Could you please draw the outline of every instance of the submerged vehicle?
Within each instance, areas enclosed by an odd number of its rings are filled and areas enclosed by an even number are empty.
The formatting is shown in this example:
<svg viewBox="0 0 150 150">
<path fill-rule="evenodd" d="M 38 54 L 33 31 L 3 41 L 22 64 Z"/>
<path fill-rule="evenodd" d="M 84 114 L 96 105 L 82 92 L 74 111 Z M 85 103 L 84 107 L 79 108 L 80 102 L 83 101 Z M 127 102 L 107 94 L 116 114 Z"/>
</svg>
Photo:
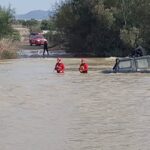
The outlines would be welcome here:
<svg viewBox="0 0 150 150">
<path fill-rule="evenodd" d="M 123 72 L 121 73 L 130 72 L 150 72 L 150 56 L 142 56 L 140 57 L 132 57 L 122 58 L 118 58 L 117 57 L 116 62 L 113 68 L 113 72 L 117 73 L 118 72 Z"/>
</svg>

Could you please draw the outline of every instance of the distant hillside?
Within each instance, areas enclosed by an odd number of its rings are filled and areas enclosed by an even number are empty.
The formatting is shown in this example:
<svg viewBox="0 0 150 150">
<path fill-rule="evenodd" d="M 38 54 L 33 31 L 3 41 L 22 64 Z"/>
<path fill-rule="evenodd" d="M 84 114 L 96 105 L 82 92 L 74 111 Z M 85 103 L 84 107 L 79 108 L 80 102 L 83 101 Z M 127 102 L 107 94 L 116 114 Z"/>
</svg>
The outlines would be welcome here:
<svg viewBox="0 0 150 150">
<path fill-rule="evenodd" d="M 19 20 L 27 20 L 34 19 L 39 20 L 48 19 L 50 15 L 51 17 L 52 13 L 50 11 L 38 10 L 34 10 L 32 11 L 31 11 L 25 14 L 20 15 L 16 15 L 16 19 Z"/>
</svg>

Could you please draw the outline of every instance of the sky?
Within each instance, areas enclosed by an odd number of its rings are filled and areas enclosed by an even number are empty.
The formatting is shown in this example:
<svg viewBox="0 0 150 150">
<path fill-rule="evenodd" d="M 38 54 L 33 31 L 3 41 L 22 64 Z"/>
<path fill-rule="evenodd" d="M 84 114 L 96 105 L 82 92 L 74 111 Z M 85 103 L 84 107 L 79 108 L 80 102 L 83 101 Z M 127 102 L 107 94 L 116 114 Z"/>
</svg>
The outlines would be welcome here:
<svg viewBox="0 0 150 150">
<path fill-rule="evenodd" d="M 0 0 L 0 6 L 5 7 L 7 8 L 9 5 L 10 3 L 11 8 L 15 9 L 16 14 L 23 14 L 27 13 L 32 10 L 52 10 L 53 12 L 55 4 L 60 2 L 62 0 Z"/>
</svg>

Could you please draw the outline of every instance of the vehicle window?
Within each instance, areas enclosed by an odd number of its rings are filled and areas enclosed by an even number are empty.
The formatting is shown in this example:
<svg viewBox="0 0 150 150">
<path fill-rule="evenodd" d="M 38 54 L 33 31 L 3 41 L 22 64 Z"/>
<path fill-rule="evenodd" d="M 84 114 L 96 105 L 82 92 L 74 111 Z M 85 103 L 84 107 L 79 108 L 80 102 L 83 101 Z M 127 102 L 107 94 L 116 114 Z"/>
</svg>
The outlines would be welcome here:
<svg viewBox="0 0 150 150">
<path fill-rule="evenodd" d="M 140 60 L 136 60 L 137 66 L 139 68 L 148 68 L 149 67 L 147 59 L 138 59 Z"/>
<path fill-rule="evenodd" d="M 41 35 L 37 35 L 36 38 L 43 38 L 45 37 Z"/>
<path fill-rule="evenodd" d="M 43 38 L 43 36 L 41 35 L 38 34 L 40 33 L 30 33 L 29 37 L 30 39 L 37 38 Z"/>
<path fill-rule="evenodd" d="M 38 33 L 30 33 L 30 35 L 34 35 L 32 36 L 38 35 Z"/>
<path fill-rule="evenodd" d="M 129 60 L 127 61 L 123 61 L 119 62 L 119 68 L 131 68 L 131 61 Z"/>
</svg>

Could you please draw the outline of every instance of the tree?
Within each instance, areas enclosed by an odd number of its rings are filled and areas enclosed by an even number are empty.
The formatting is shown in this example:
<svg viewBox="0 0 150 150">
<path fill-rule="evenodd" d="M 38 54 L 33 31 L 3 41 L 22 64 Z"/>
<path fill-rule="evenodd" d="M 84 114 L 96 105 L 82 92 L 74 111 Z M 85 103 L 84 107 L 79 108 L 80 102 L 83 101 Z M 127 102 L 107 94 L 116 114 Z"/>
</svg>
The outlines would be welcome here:
<svg viewBox="0 0 150 150">
<path fill-rule="evenodd" d="M 62 33 L 63 37 L 65 40 L 66 48 L 71 51 L 76 52 L 84 53 L 91 52 L 94 54 L 101 56 L 119 55 L 123 56 L 129 54 L 131 49 L 135 48 L 136 46 L 140 44 L 150 49 L 150 26 L 149 28 L 150 20 L 150 7 L 149 0 L 90 0 L 67 0 L 58 7 L 55 16 L 55 20 L 56 26 L 59 32 Z"/>
<path fill-rule="evenodd" d="M 11 26 L 13 19 L 14 15 L 13 17 L 14 13 L 14 12 L 10 7 L 10 5 L 8 8 L 4 8 L 0 7 L 0 39 L 4 37 L 8 37 L 7 36 L 12 34 L 13 30 L 12 26 Z"/>
</svg>

